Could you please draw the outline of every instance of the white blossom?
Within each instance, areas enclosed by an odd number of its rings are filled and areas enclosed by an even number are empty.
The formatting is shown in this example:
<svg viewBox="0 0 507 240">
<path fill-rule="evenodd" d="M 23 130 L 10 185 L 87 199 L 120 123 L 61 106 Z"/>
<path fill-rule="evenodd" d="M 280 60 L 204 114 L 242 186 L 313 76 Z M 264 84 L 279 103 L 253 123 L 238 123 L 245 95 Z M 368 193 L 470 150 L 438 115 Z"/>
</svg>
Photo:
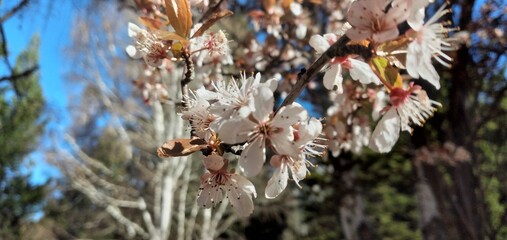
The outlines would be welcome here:
<svg viewBox="0 0 507 240">
<path fill-rule="evenodd" d="M 209 140 L 213 132 L 210 128 L 211 124 L 217 117 L 209 112 L 210 105 L 208 101 L 202 98 L 195 94 L 193 94 L 193 98 L 187 99 L 187 104 L 188 106 L 186 110 L 182 111 L 181 115 L 184 120 L 188 120 L 190 122 L 192 129 L 197 137 L 204 139 L 207 141 Z"/>
<path fill-rule="evenodd" d="M 229 200 L 232 206 L 238 215 L 242 217 L 247 217 L 252 213 L 254 208 L 252 198 L 257 196 L 254 185 L 244 177 L 233 172 L 227 172 L 228 161 L 216 154 L 213 154 L 204 158 L 204 165 L 209 170 L 201 178 L 201 184 L 198 195 L 197 203 L 200 207 L 209 208 L 213 207 L 222 202 L 224 193 Z"/>
<path fill-rule="evenodd" d="M 425 122 L 441 104 L 428 98 L 426 92 L 419 86 L 411 84 L 408 90 L 397 87 L 392 89 L 390 95 L 390 101 L 391 105 L 377 125 L 372 135 L 369 143 L 369 147 L 376 152 L 384 153 L 390 151 L 398 139 L 400 131 L 412 131 L 411 125 L 415 125 L 422 126 Z"/>
<path fill-rule="evenodd" d="M 293 144 L 294 138 L 293 130 L 291 125 L 299 122 L 307 118 L 307 113 L 303 107 L 295 103 L 282 107 L 275 116 L 272 115 L 274 103 L 273 92 L 267 87 L 259 87 L 257 91 L 253 94 L 254 102 L 254 110 L 248 118 L 237 118 L 224 121 L 221 125 L 218 131 L 219 138 L 225 143 L 232 144 L 247 142 L 247 145 L 243 151 L 240 158 L 239 165 L 241 169 L 247 177 L 253 177 L 259 173 L 265 161 L 265 157 L 266 145 L 268 144 L 278 153 L 292 155 L 298 152 L 298 148 Z"/>
<path fill-rule="evenodd" d="M 398 24 L 406 20 L 407 16 L 407 2 L 401 1 L 392 4 L 390 9 L 386 12 L 385 11 L 386 7 L 390 4 L 391 0 L 357 0 L 352 3 L 350 8 L 347 13 L 347 20 L 353 27 L 346 32 L 346 35 L 353 40 L 361 40 L 369 38 L 370 39 L 377 43 L 382 43 L 396 38 L 399 34 L 397 27 Z"/>
<path fill-rule="evenodd" d="M 265 197 L 269 199 L 277 197 L 286 187 L 289 176 L 288 171 L 290 169 L 292 178 L 296 184 L 300 187 L 299 182 L 305 178 L 307 173 L 307 169 L 306 165 L 311 163 L 307 160 L 307 156 L 321 155 L 324 146 L 314 142 L 321 133 L 322 131 L 322 125 L 319 120 L 313 118 L 307 123 L 302 123 L 297 127 L 299 128 L 296 135 L 295 145 L 299 147 L 299 152 L 294 155 L 275 155 L 271 158 L 270 163 L 276 169 L 269 181 L 268 181 L 265 192 Z"/>
<path fill-rule="evenodd" d="M 135 59 L 141 58 L 142 57 L 148 65 L 154 67 L 158 67 L 162 65 L 163 61 L 166 57 L 168 48 L 164 43 L 153 34 L 145 30 L 140 28 L 134 23 L 128 23 L 128 35 L 135 41 L 134 45 L 130 45 L 126 47 L 126 51 L 129 56 Z"/>
<path fill-rule="evenodd" d="M 336 57 L 330 60 L 329 66 L 324 75 L 323 84 L 327 89 L 335 91 L 339 93 L 343 93 L 343 77 L 342 73 L 343 69 L 348 69 L 352 79 L 357 80 L 364 84 L 373 83 L 377 85 L 381 83 L 375 73 L 371 70 L 370 66 L 362 61 L 346 56 L 344 57 Z M 337 35 L 333 34 L 326 34 L 322 36 L 318 35 L 313 35 L 310 39 L 309 44 L 316 50 L 317 54 L 323 54 L 333 43 L 337 41 Z"/>
<path fill-rule="evenodd" d="M 414 39 L 408 46 L 406 64 L 407 71 L 411 77 L 416 78 L 422 77 L 424 79 L 428 81 L 438 89 L 440 88 L 439 75 L 432 64 L 431 59 L 434 58 L 439 62 L 446 66 L 451 66 L 444 61 L 453 61 L 450 57 L 443 52 L 443 50 L 451 50 L 451 43 L 446 42 L 447 34 L 450 30 L 440 23 L 435 23 L 439 18 L 448 12 L 448 10 L 444 10 L 445 4 L 437 11 L 433 17 L 428 20 L 421 28 L 421 29 L 415 32 L 406 33 Z"/>
</svg>

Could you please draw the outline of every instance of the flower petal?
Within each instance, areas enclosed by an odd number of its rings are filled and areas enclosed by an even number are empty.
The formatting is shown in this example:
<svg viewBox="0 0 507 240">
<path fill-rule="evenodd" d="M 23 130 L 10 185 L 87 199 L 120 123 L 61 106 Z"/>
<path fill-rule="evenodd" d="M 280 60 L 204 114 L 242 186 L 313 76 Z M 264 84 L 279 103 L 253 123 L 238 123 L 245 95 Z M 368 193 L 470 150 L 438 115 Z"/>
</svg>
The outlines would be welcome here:
<svg viewBox="0 0 507 240">
<path fill-rule="evenodd" d="M 206 169 L 214 171 L 216 171 L 222 168 L 225 162 L 224 161 L 223 157 L 217 154 L 212 154 L 203 158 L 203 163 Z"/>
<path fill-rule="evenodd" d="M 246 178 L 240 175 L 236 174 L 235 174 L 231 176 L 231 180 L 232 179 L 237 183 L 238 187 L 242 189 L 245 192 L 250 195 L 254 195 L 253 196 L 255 199 L 257 196 L 256 190 L 254 185 Z"/>
<path fill-rule="evenodd" d="M 310 38 L 309 42 L 310 46 L 314 48 L 318 54 L 321 54 L 327 50 L 330 46 L 330 45 L 327 40 L 323 36 L 319 35 L 314 35 Z"/>
<path fill-rule="evenodd" d="M 342 69 L 340 64 L 332 64 L 328 70 L 326 72 L 323 79 L 323 84 L 327 89 L 336 91 L 339 93 L 343 93 L 343 89 L 342 82 L 343 82 Z"/>
<path fill-rule="evenodd" d="M 228 120 L 225 120 L 220 126 L 217 132 L 222 142 L 226 143 L 231 144 L 239 143 L 247 141 L 249 133 L 255 128 L 255 124 L 249 120 L 241 119 L 232 119 Z"/>
<path fill-rule="evenodd" d="M 371 36 L 372 35 L 372 31 L 368 29 L 362 29 L 352 28 L 347 30 L 346 35 L 352 40 L 358 41 L 361 40 L 365 39 Z"/>
<path fill-rule="evenodd" d="M 348 70 L 350 74 L 352 78 L 352 79 L 357 80 L 364 84 L 375 83 L 373 84 L 379 85 L 381 84 L 380 80 L 377 75 L 373 72 L 370 66 L 366 63 L 362 61 L 355 59 L 349 58 L 348 60 L 350 61 L 352 68 Z"/>
<path fill-rule="evenodd" d="M 277 168 L 273 175 L 269 180 L 266 187 L 265 192 L 265 196 L 267 199 L 271 199 L 275 198 L 286 188 L 289 175 L 288 172 L 287 164 L 283 162 L 280 168 Z"/>
<path fill-rule="evenodd" d="M 399 32 L 395 25 L 394 27 L 385 29 L 383 31 L 379 32 L 375 32 L 372 37 L 373 40 L 378 43 L 382 43 L 396 38 L 397 36 L 398 38 Z"/>
<path fill-rule="evenodd" d="M 377 152 L 381 153 L 385 153 L 390 151 L 395 144 L 398 139 L 401 126 L 400 119 L 397 112 L 396 108 L 392 107 L 382 118 L 377 125 L 374 131 L 371 136 L 369 144 L 369 148 Z"/>
<path fill-rule="evenodd" d="M 260 171 L 265 161 L 265 143 L 263 137 L 257 137 L 255 140 L 246 146 L 241 155 L 239 163 L 240 169 L 244 172 L 247 177 L 253 177 L 257 175 Z"/>
<path fill-rule="evenodd" d="M 252 113 L 255 119 L 256 119 L 260 122 L 264 122 L 268 120 L 269 116 L 273 111 L 274 103 L 274 99 L 273 92 L 267 87 L 259 87 L 257 91 L 253 94 L 255 109 Z"/>
<path fill-rule="evenodd" d="M 139 33 L 143 31 L 144 30 L 140 28 L 140 27 L 133 23 L 129 22 L 128 25 L 128 36 L 132 38 L 136 38 L 137 37 Z"/>
<path fill-rule="evenodd" d="M 126 51 L 129 56 L 130 57 L 136 59 L 138 59 L 142 57 L 142 53 L 136 49 L 133 45 L 129 45 L 126 47 Z"/>
<path fill-rule="evenodd" d="M 296 184 L 299 186 L 299 181 L 303 180 L 306 176 L 307 172 L 307 168 L 305 162 L 301 156 L 299 159 L 294 159 L 294 160 L 293 164 L 289 166 L 292 174 L 292 177 Z"/>
<path fill-rule="evenodd" d="M 287 126 L 289 126 L 307 119 L 308 118 L 308 114 L 306 110 L 300 105 L 297 103 L 292 103 L 292 104 L 282 107 L 279 111 L 274 117 L 272 121 L 272 126 L 282 128 L 287 128 Z"/>
<path fill-rule="evenodd" d="M 253 203 L 251 196 L 242 189 L 240 188 L 237 189 L 231 188 L 230 191 L 227 191 L 227 195 L 230 202 L 236 213 L 241 217 L 246 217 L 253 213 L 254 206 Z"/>
</svg>

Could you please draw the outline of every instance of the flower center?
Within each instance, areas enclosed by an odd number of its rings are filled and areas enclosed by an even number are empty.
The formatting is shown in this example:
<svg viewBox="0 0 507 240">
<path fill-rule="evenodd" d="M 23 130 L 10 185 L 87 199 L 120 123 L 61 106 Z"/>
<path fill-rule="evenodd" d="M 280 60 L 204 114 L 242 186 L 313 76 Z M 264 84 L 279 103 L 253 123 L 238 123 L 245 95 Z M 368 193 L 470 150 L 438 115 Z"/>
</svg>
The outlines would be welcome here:
<svg viewBox="0 0 507 240">
<path fill-rule="evenodd" d="M 397 107 L 404 103 L 406 99 L 407 99 L 411 92 L 412 91 L 405 91 L 404 89 L 397 87 L 396 87 L 392 89 L 390 95 L 390 100 L 391 104 L 395 107 Z"/>
</svg>

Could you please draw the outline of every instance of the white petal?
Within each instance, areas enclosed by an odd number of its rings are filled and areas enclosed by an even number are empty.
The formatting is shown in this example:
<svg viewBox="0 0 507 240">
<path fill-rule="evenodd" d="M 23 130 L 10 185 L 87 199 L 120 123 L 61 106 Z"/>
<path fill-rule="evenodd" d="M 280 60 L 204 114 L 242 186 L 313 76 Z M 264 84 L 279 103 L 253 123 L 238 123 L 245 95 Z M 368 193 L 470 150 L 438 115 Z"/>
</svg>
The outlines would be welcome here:
<svg viewBox="0 0 507 240">
<path fill-rule="evenodd" d="M 327 50 L 330 46 L 330 45 L 327 40 L 323 36 L 319 35 L 314 35 L 310 38 L 309 42 L 310 46 L 314 48 L 318 54 L 321 54 Z"/>
<path fill-rule="evenodd" d="M 253 211 L 254 207 L 252 199 L 250 195 L 242 190 L 243 189 L 240 188 L 236 189 L 232 189 L 229 191 L 227 191 L 227 195 L 230 202 L 238 216 L 242 217 L 246 217 L 250 215 Z"/>
<path fill-rule="evenodd" d="M 413 42 L 408 45 L 406 57 L 406 69 L 409 75 L 413 78 L 419 78 L 418 68 L 419 66 L 419 61 L 421 61 L 421 57 L 422 53 L 421 47 L 418 43 L 414 42 Z"/>
<path fill-rule="evenodd" d="M 425 9 L 423 8 L 421 8 L 412 12 L 407 19 L 407 22 L 411 28 L 417 31 L 421 29 L 423 27 L 425 14 Z"/>
<path fill-rule="evenodd" d="M 237 184 L 239 188 L 240 188 L 245 192 L 250 195 L 254 195 L 253 196 L 255 199 L 257 196 L 255 186 L 249 180 L 242 176 L 237 174 L 235 174 L 231 176 L 231 177 Z"/>
<path fill-rule="evenodd" d="M 196 201 L 197 201 L 198 206 L 205 208 L 211 208 L 213 204 L 212 203 L 212 198 L 211 193 L 216 190 L 212 188 L 210 184 L 206 183 L 204 183 L 201 187 L 204 189 L 200 190 L 199 195 Z"/>
<path fill-rule="evenodd" d="M 397 36 L 398 38 L 399 32 L 395 25 L 393 28 L 386 29 L 380 32 L 377 32 L 373 34 L 372 38 L 375 42 L 380 43 L 385 42 L 389 40 L 395 39 Z"/>
<path fill-rule="evenodd" d="M 352 40 L 363 40 L 371 36 L 372 32 L 371 30 L 367 29 L 362 29 L 360 30 L 356 28 L 350 28 L 352 29 L 348 29 L 345 34 Z"/>
<path fill-rule="evenodd" d="M 143 31 L 143 30 L 136 25 L 136 24 L 129 22 L 128 25 L 128 33 L 129 37 L 134 38 L 136 38 L 139 33 Z"/>
<path fill-rule="evenodd" d="M 400 119 L 397 112 L 396 108 L 392 107 L 382 118 L 377 125 L 375 129 L 370 138 L 369 147 L 373 150 L 377 152 L 384 153 L 389 152 L 395 144 L 398 139 L 401 126 Z"/>
<path fill-rule="evenodd" d="M 248 134 L 255 128 L 255 124 L 249 120 L 241 119 L 232 119 L 228 120 L 225 120 L 220 126 L 217 132 L 221 141 L 225 143 L 232 144 L 244 142 L 248 139 Z"/>
<path fill-rule="evenodd" d="M 278 134 L 273 134 L 270 139 L 271 146 L 274 148 L 277 153 L 282 155 L 297 156 L 300 152 L 299 146 L 296 145 L 293 140 L 294 137 L 292 131 L 293 131 L 292 127 L 283 130 L 286 132 L 276 133 Z"/>
<path fill-rule="evenodd" d="M 267 86 L 270 90 L 274 92 L 278 87 L 278 80 L 274 78 L 268 80 L 264 83 L 260 85 L 263 86 Z"/>
<path fill-rule="evenodd" d="M 282 163 L 281 168 L 277 168 L 273 175 L 269 180 L 266 187 L 265 192 L 265 196 L 267 199 L 271 199 L 275 198 L 286 188 L 289 174 L 288 173 L 287 163 Z"/>
<path fill-rule="evenodd" d="M 255 107 L 255 111 L 253 112 L 252 113 L 255 119 L 256 119 L 260 122 L 268 121 L 269 115 L 273 112 L 274 102 L 274 98 L 273 93 L 269 88 L 265 87 L 260 87 L 253 95 Z"/>
<path fill-rule="evenodd" d="M 357 80 L 364 84 L 374 83 L 375 84 L 379 85 L 381 84 L 380 80 L 377 75 L 373 72 L 370 66 L 366 63 L 362 61 L 350 58 L 348 59 L 350 62 L 352 67 L 349 71 L 349 72 L 351 76 L 354 80 Z"/>
<path fill-rule="evenodd" d="M 126 51 L 129 56 L 130 57 L 136 59 L 138 59 L 142 57 L 142 53 L 136 49 L 133 45 L 129 45 L 126 47 Z"/>
<path fill-rule="evenodd" d="M 301 159 L 303 158 L 295 159 L 295 160 L 293 164 L 289 166 L 292 173 L 292 177 L 295 182 L 295 183 L 299 185 L 299 181 L 303 180 L 306 177 L 307 171 L 306 165 L 304 160 Z"/>
<path fill-rule="evenodd" d="M 253 177 L 257 175 L 260 171 L 265 161 L 265 144 L 264 139 L 258 136 L 253 142 L 246 146 L 241 155 L 239 163 L 240 168 L 244 172 L 247 177 Z"/>
<path fill-rule="evenodd" d="M 282 107 L 272 120 L 272 126 L 276 127 L 285 128 L 294 124 L 305 120 L 308 118 L 308 114 L 306 110 L 300 105 L 297 103 L 292 103 L 292 104 Z"/>
<path fill-rule="evenodd" d="M 421 62 L 419 68 L 418 68 L 420 76 L 436 87 L 437 91 L 441 87 L 439 81 L 440 78 L 438 74 L 430 60 L 429 61 L 425 61 Z"/>
<path fill-rule="evenodd" d="M 217 154 L 213 154 L 208 156 L 207 156 L 203 159 L 203 163 L 206 169 L 216 171 L 222 168 L 224 164 L 224 160 L 223 157 Z"/>
<path fill-rule="evenodd" d="M 301 125 L 299 131 L 299 139 L 296 144 L 297 145 L 302 145 L 306 144 L 314 139 L 320 135 L 322 131 L 322 123 L 318 120 L 316 118 L 312 117 L 309 122 L 308 124 Z"/>
<path fill-rule="evenodd" d="M 343 82 L 342 69 L 340 64 L 332 64 L 329 69 L 325 73 L 323 81 L 323 85 L 328 89 L 337 91 L 339 93 L 343 93 L 343 89 L 342 82 Z"/>
</svg>

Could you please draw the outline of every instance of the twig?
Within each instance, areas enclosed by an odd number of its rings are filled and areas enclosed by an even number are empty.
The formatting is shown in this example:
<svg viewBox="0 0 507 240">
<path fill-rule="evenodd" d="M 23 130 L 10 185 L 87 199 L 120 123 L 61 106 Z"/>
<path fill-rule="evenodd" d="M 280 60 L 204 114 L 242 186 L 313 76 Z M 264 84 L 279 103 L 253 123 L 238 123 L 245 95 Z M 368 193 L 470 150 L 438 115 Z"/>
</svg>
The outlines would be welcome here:
<svg viewBox="0 0 507 240">
<path fill-rule="evenodd" d="M 208 8 L 208 9 L 199 20 L 198 22 L 205 22 L 203 21 L 210 17 L 213 13 L 217 11 L 217 10 L 224 0 L 220 0 L 219 2 L 212 7 Z"/>
<path fill-rule="evenodd" d="M 18 4 L 8 11 L 3 15 L 0 18 L 0 24 L 1 24 L 5 21 L 11 17 L 22 8 L 26 6 L 27 5 L 29 1 L 27 0 L 22 0 L 22 1 L 18 3 Z"/>
<path fill-rule="evenodd" d="M 24 77 L 30 76 L 32 74 L 36 71 L 38 70 L 39 66 L 34 66 L 20 73 L 13 74 L 9 76 L 6 76 L 0 77 L 0 82 L 3 81 L 9 80 L 10 81 L 14 81 Z"/>
<path fill-rule="evenodd" d="M 181 82 L 182 100 L 182 104 L 185 109 L 187 107 L 186 100 L 188 99 L 189 95 L 189 91 L 188 84 L 193 80 L 194 74 L 193 75 L 194 69 L 194 65 L 189 52 L 187 50 L 183 52 L 183 57 L 185 64 L 185 70 L 184 77 Z"/>
<path fill-rule="evenodd" d="M 1 45 L 3 53 L 3 57 L 6 65 L 8 69 L 11 73 L 12 76 L 14 72 L 14 70 L 8 59 L 9 55 L 5 33 L 3 24 L 0 24 L 0 37 Z"/>
<path fill-rule="evenodd" d="M 324 52 L 308 69 L 304 69 L 300 72 L 298 81 L 296 83 L 293 87 L 291 91 L 280 106 L 276 111 L 275 114 L 279 111 L 281 107 L 285 106 L 294 102 L 295 100 L 300 94 L 304 88 L 319 71 L 331 60 L 336 57 L 343 57 L 350 54 L 356 54 L 362 56 L 366 60 L 370 59 L 372 54 L 369 48 L 361 45 L 346 45 L 351 40 L 345 35 L 339 39 Z"/>
</svg>

